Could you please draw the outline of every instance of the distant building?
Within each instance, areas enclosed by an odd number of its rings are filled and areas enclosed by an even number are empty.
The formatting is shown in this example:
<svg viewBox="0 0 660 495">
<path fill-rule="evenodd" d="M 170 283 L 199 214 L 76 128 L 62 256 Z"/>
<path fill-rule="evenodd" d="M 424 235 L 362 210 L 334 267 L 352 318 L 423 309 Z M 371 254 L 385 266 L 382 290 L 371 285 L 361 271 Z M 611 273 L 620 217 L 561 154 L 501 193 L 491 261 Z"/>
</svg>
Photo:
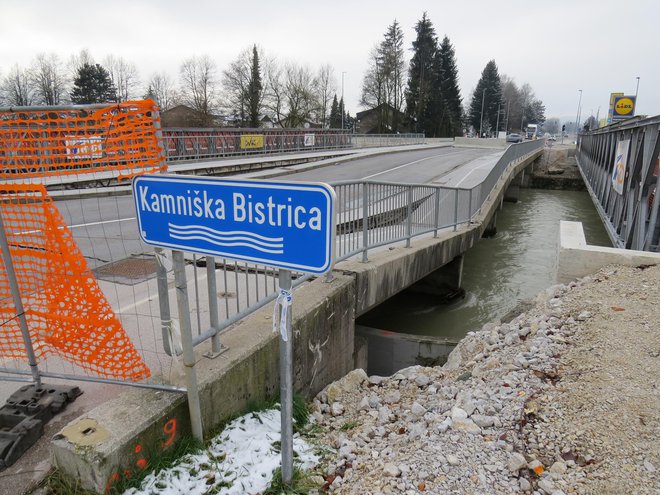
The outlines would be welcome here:
<svg viewBox="0 0 660 495">
<path fill-rule="evenodd" d="M 389 104 L 383 103 L 377 107 L 356 113 L 357 126 L 356 132 L 363 134 L 397 133 L 395 132 L 406 133 L 411 132 L 409 119 L 404 113 L 395 109 Z"/>
<path fill-rule="evenodd" d="M 213 127 L 218 124 L 215 120 L 215 116 L 204 115 L 203 113 L 185 105 L 178 105 L 170 109 L 161 112 L 161 123 L 163 128 L 187 128 L 191 127 L 196 128 Z"/>
</svg>

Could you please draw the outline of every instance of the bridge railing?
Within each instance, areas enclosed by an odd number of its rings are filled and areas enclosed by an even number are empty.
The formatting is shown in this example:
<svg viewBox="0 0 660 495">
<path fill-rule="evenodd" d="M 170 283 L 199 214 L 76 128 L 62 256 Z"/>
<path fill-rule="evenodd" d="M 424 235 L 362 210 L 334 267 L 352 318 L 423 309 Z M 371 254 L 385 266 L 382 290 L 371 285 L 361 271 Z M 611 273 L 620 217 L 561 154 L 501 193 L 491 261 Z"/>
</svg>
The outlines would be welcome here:
<svg viewBox="0 0 660 495">
<path fill-rule="evenodd" d="M 620 248 L 658 252 L 660 240 L 660 223 L 658 219 L 660 179 L 659 166 L 660 144 L 660 115 L 650 118 L 617 124 L 580 135 L 577 150 L 578 166 L 599 214 L 614 245 Z"/>
<path fill-rule="evenodd" d="M 211 128 L 207 129 L 193 128 L 166 128 L 162 130 L 162 135 L 167 161 L 195 160 L 225 157 L 307 151 L 419 144 L 424 144 L 425 138 L 423 133 L 407 134 L 384 134 L 380 135 L 362 134 L 352 134 L 345 130 L 327 129 L 241 129 Z"/>
</svg>

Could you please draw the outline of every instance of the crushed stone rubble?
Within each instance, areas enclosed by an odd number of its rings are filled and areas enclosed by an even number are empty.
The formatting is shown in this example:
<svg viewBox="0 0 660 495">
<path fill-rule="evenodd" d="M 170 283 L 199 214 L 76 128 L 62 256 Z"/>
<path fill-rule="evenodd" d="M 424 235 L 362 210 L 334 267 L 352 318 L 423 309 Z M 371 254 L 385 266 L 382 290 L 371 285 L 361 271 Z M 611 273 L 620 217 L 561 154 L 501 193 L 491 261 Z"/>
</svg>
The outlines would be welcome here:
<svg viewBox="0 0 660 495">
<path fill-rule="evenodd" d="M 320 441 L 332 449 L 323 466 L 326 490 L 339 494 L 512 494 L 557 495 L 580 494 L 660 494 L 659 407 L 657 384 L 660 343 L 660 266 L 635 268 L 611 266 L 571 284 L 554 286 L 537 296 L 531 309 L 506 323 L 487 323 L 481 330 L 469 333 L 458 345 L 443 367 L 408 367 L 390 377 L 370 376 L 358 368 L 325 388 L 312 402 L 312 415 L 325 432 Z"/>
</svg>

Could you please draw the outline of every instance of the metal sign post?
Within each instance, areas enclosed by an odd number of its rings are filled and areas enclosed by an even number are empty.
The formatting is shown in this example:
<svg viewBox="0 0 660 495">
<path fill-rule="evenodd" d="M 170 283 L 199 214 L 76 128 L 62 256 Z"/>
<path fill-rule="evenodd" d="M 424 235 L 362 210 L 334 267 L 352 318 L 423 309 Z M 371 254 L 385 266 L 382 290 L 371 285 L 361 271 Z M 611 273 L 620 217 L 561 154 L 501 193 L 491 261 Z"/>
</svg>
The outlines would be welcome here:
<svg viewBox="0 0 660 495">
<path fill-rule="evenodd" d="M 293 343 L 291 301 L 292 278 L 290 270 L 279 270 L 279 282 L 280 296 L 278 300 L 280 308 L 280 363 L 280 392 L 281 414 L 281 463 L 282 483 L 288 486 L 291 482 L 293 475 L 293 420 L 292 416 L 293 404 Z"/>
</svg>

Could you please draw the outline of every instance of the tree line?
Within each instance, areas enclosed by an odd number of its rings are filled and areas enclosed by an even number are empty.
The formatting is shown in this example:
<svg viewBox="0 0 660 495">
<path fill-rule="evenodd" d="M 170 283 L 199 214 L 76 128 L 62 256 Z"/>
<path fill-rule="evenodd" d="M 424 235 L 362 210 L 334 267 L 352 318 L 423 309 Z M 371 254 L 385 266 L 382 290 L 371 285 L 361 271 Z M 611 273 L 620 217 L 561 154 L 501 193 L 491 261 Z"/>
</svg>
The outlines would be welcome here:
<svg viewBox="0 0 660 495">
<path fill-rule="evenodd" d="M 184 103 L 200 115 L 197 125 L 212 126 L 218 114 L 223 113 L 236 126 L 260 127 L 262 114 L 268 114 L 275 124 L 285 127 L 301 127 L 310 122 L 326 127 L 339 127 L 341 123 L 350 124 L 353 120 L 345 110 L 342 97 L 337 101 L 337 84 L 332 67 L 326 64 L 316 69 L 290 61 L 281 62 L 274 57 L 266 55 L 257 45 L 244 49 L 222 72 L 208 55 L 190 57 L 180 64 L 177 81 L 164 72 L 156 72 L 143 82 L 135 65 L 120 57 L 110 55 L 98 64 L 86 49 L 73 56 L 65 63 L 55 54 L 40 53 L 27 68 L 15 64 L 0 80 L 0 104 L 7 106 L 82 104 L 128 101 L 132 99 L 151 97 L 165 110 Z"/>
<path fill-rule="evenodd" d="M 342 98 L 337 96 L 337 83 L 333 68 L 326 64 L 315 69 L 290 61 L 281 61 L 255 45 L 244 49 L 222 72 L 209 55 L 192 56 L 180 63 L 177 81 L 162 71 L 153 74 L 143 82 L 135 65 L 121 57 L 110 55 L 98 64 L 86 49 L 73 56 L 65 63 L 55 54 L 39 53 L 28 67 L 14 65 L 0 80 L 0 104 L 8 106 L 83 104 L 102 102 L 119 102 L 146 97 L 153 98 L 164 111 L 182 103 L 191 108 L 200 116 L 195 126 L 212 126 L 220 113 L 235 126 L 260 127 L 265 114 L 274 125 L 285 127 L 300 127 L 311 124 L 323 127 L 352 129 L 356 120 L 347 113 Z M 458 82 L 458 71 L 454 46 L 446 35 L 439 41 L 430 18 L 424 13 L 416 25 L 411 58 L 407 60 L 402 28 L 396 20 L 387 28 L 382 39 L 371 51 L 362 84 L 360 105 L 376 116 L 372 132 L 393 133 L 403 131 L 422 132 L 431 137 L 450 137 L 470 133 L 494 137 L 500 131 L 523 130 L 528 123 L 543 124 L 545 108 L 528 83 L 518 86 L 512 78 L 499 72 L 494 59 L 487 63 L 465 107 Z"/>
</svg>

